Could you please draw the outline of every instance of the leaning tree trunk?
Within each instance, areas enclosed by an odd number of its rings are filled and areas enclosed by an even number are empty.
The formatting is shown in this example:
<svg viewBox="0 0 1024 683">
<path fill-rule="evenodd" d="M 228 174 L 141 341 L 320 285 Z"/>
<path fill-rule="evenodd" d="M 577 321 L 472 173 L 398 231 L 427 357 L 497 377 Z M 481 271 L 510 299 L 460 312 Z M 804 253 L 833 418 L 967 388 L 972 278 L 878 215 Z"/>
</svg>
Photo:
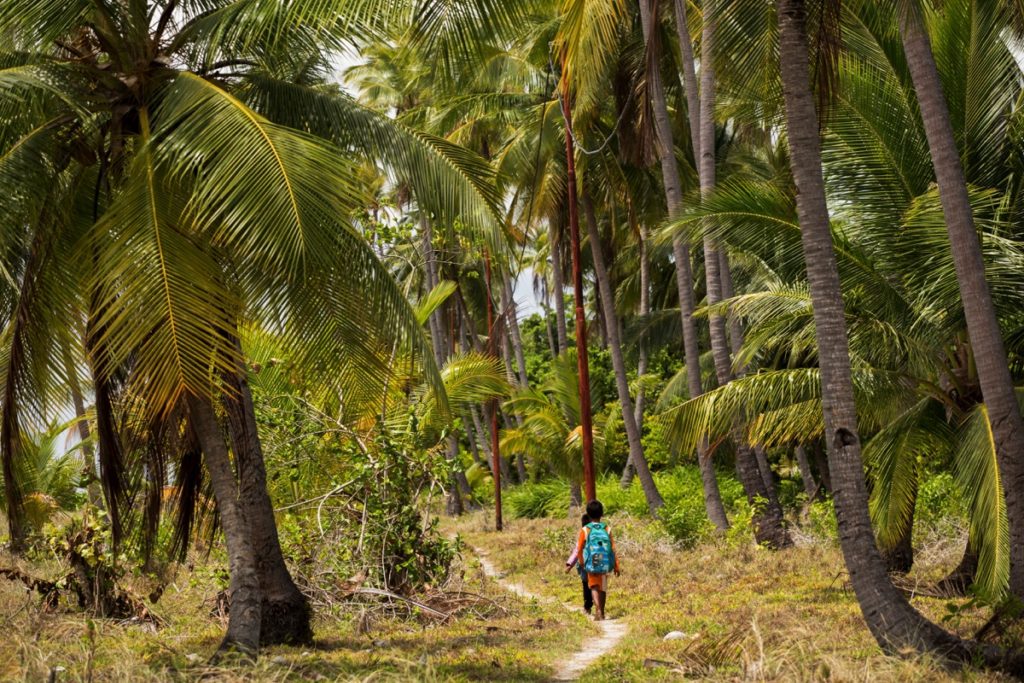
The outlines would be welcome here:
<svg viewBox="0 0 1024 683">
<path fill-rule="evenodd" d="M 904 49 L 919 105 L 935 173 L 959 285 L 968 332 L 983 398 L 988 414 L 1004 492 L 1009 529 L 1010 567 L 1010 590 L 1016 597 L 1024 597 L 1024 426 L 1010 373 L 998 319 L 986 279 L 982 249 L 975 226 L 964 173 L 939 75 L 920 9 L 915 2 L 904 2 L 899 13 L 899 27 Z"/>
<path fill-rule="evenodd" d="M 218 650 L 218 654 L 234 651 L 255 658 L 260 645 L 262 600 L 255 545 L 252 540 L 252 531 L 243 496 L 243 488 L 239 487 L 222 433 L 211 402 L 208 398 L 189 395 L 188 400 L 190 424 L 201 447 L 216 501 L 221 528 L 224 534 L 229 564 L 229 615 L 227 632 Z"/>
<path fill-rule="evenodd" d="M 609 274 L 604 259 L 598 227 L 593 205 L 585 190 L 581 195 L 581 201 L 587 225 L 593 263 L 598 285 L 602 295 L 601 299 L 609 337 L 609 345 L 618 396 L 629 449 L 629 460 L 632 464 L 640 481 L 651 514 L 656 516 L 664 505 L 664 501 L 651 474 L 642 446 L 640 430 L 635 419 L 634 406 L 630 396 L 628 380 L 619 333 L 618 317 L 614 307 L 614 299 Z"/>
<path fill-rule="evenodd" d="M 824 187 L 817 114 L 811 87 L 804 0 L 777 0 L 780 42 L 780 63 L 788 138 L 805 262 L 812 301 L 820 367 L 826 444 L 831 472 L 840 543 L 852 585 L 867 625 L 883 649 L 893 654 L 909 648 L 937 653 L 959 661 L 969 661 L 974 657 L 983 657 L 992 665 L 1000 652 L 960 640 L 923 617 L 910 605 L 905 596 L 892 585 L 877 549 L 868 511 L 868 499 L 856 419 L 844 309 Z M 1002 667 L 1021 667 L 1022 662 L 1003 662 Z"/>
<path fill-rule="evenodd" d="M 256 559 L 262 597 L 260 645 L 285 644 L 307 644 L 312 642 L 311 609 L 308 600 L 295 584 L 285 563 L 279 539 L 273 507 L 267 488 L 265 464 L 257 427 L 254 406 L 244 367 L 240 367 L 237 375 L 226 378 L 232 393 L 223 400 L 228 421 L 230 436 L 242 493 L 243 511 L 251 527 L 251 537 Z"/>
<path fill-rule="evenodd" d="M 676 219 L 682 206 L 682 186 L 674 153 L 674 142 L 665 94 L 658 65 L 657 54 L 649 54 L 648 59 L 648 90 L 651 94 L 659 156 L 669 218 Z M 693 315 L 695 307 L 689 245 L 679 237 L 673 237 L 673 253 L 682 323 L 685 360 L 690 398 L 696 398 L 702 394 L 698 339 L 696 325 Z M 698 448 L 698 460 L 702 475 L 705 505 L 708 516 L 717 529 L 724 530 L 729 526 L 707 445 L 703 443 Z M 649 0 L 639 0 L 644 39 L 649 51 L 654 50 L 650 35 L 653 29 L 653 19 Z"/>
</svg>

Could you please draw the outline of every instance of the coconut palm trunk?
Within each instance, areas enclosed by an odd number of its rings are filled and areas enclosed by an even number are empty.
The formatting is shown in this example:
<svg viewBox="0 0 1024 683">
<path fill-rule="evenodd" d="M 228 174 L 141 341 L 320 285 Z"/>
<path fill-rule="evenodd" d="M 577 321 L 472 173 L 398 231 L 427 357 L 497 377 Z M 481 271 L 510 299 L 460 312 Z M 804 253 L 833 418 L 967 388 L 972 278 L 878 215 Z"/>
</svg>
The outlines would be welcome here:
<svg viewBox="0 0 1024 683">
<path fill-rule="evenodd" d="M 648 250 L 649 230 L 645 224 L 641 224 L 638 231 L 639 247 L 639 260 L 640 290 L 639 313 L 641 319 L 646 319 L 650 314 L 650 262 Z M 649 356 L 646 334 L 642 332 L 638 344 L 638 353 L 637 374 L 640 381 L 637 389 L 634 410 L 634 415 L 638 430 L 643 433 L 644 412 L 646 405 L 646 395 L 643 378 L 647 371 Z M 629 488 L 635 473 L 631 459 L 627 459 L 620 482 L 623 488 Z"/>
<path fill-rule="evenodd" d="M 810 83 L 810 70 L 806 31 L 806 12 L 803 0 L 778 0 L 780 63 L 784 99 L 787 136 L 797 194 L 797 207 L 818 345 L 826 444 L 832 481 L 841 548 L 852 585 L 868 627 L 884 650 L 895 653 L 908 648 L 939 653 L 962 662 L 983 653 L 928 621 L 910 605 L 905 596 L 892 585 L 878 551 L 868 511 L 868 494 L 864 475 L 853 393 L 846 325 L 837 264 L 834 253 L 822 169 L 818 119 Z"/>
<path fill-rule="evenodd" d="M 510 341 L 516 363 L 516 369 L 520 385 L 524 387 L 529 386 L 525 357 L 520 326 L 518 320 L 518 312 L 510 277 L 503 280 L 503 312 L 506 317 Z"/>
<path fill-rule="evenodd" d="M 648 54 L 648 88 L 651 98 L 658 144 L 658 151 L 669 219 L 677 218 L 682 206 L 682 186 L 674 151 L 674 139 L 656 54 Z M 678 236 L 673 241 L 673 254 L 682 324 L 685 361 L 690 398 L 696 398 L 703 393 L 702 389 L 697 331 L 693 315 L 695 306 L 689 244 Z M 705 505 L 708 517 L 720 531 L 729 527 L 708 448 L 702 444 L 698 451 L 698 460 L 702 475 Z M 641 21 L 645 43 L 649 52 L 655 49 L 650 36 L 653 30 L 653 18 L 649 0 L 640 0 Z"/>
<path fill-rule="evenodd" d="M 231 393 L 225 396 L 223 401 L 228 422 L 232 450 L 235 456 L 243 504 L 243 512 L 250 526 L 262 598 L 260 642 L 263 646 L 277 644 L 307 644 L 312 642 L 311 609 L 308 600 L 295 584 L 285 563 L 279 539 L 273 507 L 267 488 L 265 464 L 256 422 L 255 410 L 244 367 L 240 367 L 237 376 L 227 378 Z"/>
<path fill-rule="evenodd" d="M 651 474 L 641 443 L 641 434 L 635 418 L 634 407 L 630 394 L 628 380 L 619 333 L 619 325 L 610 278 L 601 247 L 600 235 L 593 205 L 589 195 L 585 191 L 581 193 L 581 203 L 587 225 L 592 257 L 597 281 L 602 294 L 601 300 L 609 336 L 609 347 L 625 432 L 629 448 L 629 460 L 632 464 L 640 481 L 651 514 L 656 516 L 664 505 L 664 501 Z"/>
<path fill-rule="evenodd" d="M 551 256 L 552 280 L 556 317 L 556 334 L 558 345 L 558 354 L 564 353 L 568 348 L 567 327 L 565 305 L 565 287 L 561 254 L 561 231 L 557 221 L 551 220 L 548 222 L 549 236 L 549 249 Z"/>
<path fill-rule="evenodd" d="M 920 7 L 916 1 L 901 2 L 898 22 L 904 50 L 918 101 L 937 182 L 965 314 L 966 323 L 983 398 L 988 412 L 1005 498 L 1009 532 L 1010 564 L 1010 590 L 1015 596 L 1024 597 L 1024 424 L 1015 394 L 999 323 L 985 276 L 985 268 L 980 241 L 975 226 L 964 173 L 941 82 Z"/>
<path fill-rule="evenodd" d="M 252 540 L 252 531 L 243 496 L 244 488 L 240 486 L 232 467 L 225 441 L 211 402 L 208 398 L 191 395 L 187 398 L 191 426 L 203 453 L 217 505 L 221 528 L 224 534 L 229 566 L 229 614 L 227 632 L 217 653 L 236 651 L 255 658 L 260 644 L 262 600 L 255 545 Z"/>
<path fill-rule="evenodd" d="M 460 480 L 465 478 L 465 473 L 455 467 L 455 463 L 458 458 L 458 443 L 455 435 L 449 435 L 446 447 L 446 458 L 452 467 L 452 473 L 446 498 L 446 510 L 449 515 L 456 516 L 460 515 L 465 511 L 461 493 L 469 489 L 468 483 Z M 422 231 L 423 251 L 427 287 L 430 291 L 440 283 L 436 252 L 433 247 L 432 225 L 424 215 L 420 217 L 420 227 Z M 438 368 L 443 367 L 450 354 L 450 349 L 441 310 L 440 307 L 431 313 L 428 319 L 435 361 Z"/>
</svg>

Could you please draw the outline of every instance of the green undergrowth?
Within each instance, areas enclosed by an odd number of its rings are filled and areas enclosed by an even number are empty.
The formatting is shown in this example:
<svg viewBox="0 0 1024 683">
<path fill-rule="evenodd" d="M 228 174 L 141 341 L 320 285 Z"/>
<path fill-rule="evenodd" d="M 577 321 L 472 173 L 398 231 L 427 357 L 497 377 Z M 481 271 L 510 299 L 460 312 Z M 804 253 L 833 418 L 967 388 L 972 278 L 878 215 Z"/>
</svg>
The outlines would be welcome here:
<svg viewBox="0 0 1024 683">
<path fill-rule="evenodd" d="M 779 552 L 766 551 L 748 542 L 708 537 L 692 548 L 683 548 L 658 524 L 623 511 L 609 517 L 620 555 L 622 576 L 611 580 L 607 614 L 628 624 L 630 630 L 619 646 L 592 666 L 584 675 L 587 681 L 677 680 L 692 677 L 709 680 L 832 681 L 1002 681 L 998 675 L 976 670 L 947 671 L 934 661 L 916 656 L 905 659 L 884 656 L 869 633 L 848 582 L 840 553 L 832 541 L 798 529 L 799 547 Z M 560 519 L 511 519 L 501 534 L 491 531 L 487 512 L 447 524 L 471 546 L 487 551 L 492 562 L 530 590 L 572 603 L 580 600 L 576 573 L 565 575 L 563 564 L 577 529 L 563 512 Z M 910 581 L 941 575 L 960 559 L 954 553 L 923 553 Z M 972 635 L 988 614 L 968 606 L 953 626 L 963 635 Z M 913 604 L 937 621 L 941 621 L 952 601 L 917 597 Z M 680 631 L 684 637 L 665 641 L 666 634 Z"/>
<path fill-rule="evenodd" d="M 655 473 L 654 479 L 665 502 L 660 518 L 665 531 L 679 544 L 690 547 L 709 537 L 715 531 L 706 517 L 702 495 L 701 472 L 695 464 Z M 570 506 L 569 484 L 561 480 L 545 480 L 525 484 L 509 491 L 504 499 L 509 514 L 515 518 L 564 518 Z M 623 489 L 617 476 L 605 476 L 597 482 L 598 499 L 602 501 L 608 514 L 623 512 L 639 517 L 648 514 L 648 505 L 639 481 L 635 478 L 629 488 Z M 742 519 L 750 515 L 740 482 L 728 473 L 719 472 L 718 479 L 723 502 L 731 516 Z"/>
</svg>

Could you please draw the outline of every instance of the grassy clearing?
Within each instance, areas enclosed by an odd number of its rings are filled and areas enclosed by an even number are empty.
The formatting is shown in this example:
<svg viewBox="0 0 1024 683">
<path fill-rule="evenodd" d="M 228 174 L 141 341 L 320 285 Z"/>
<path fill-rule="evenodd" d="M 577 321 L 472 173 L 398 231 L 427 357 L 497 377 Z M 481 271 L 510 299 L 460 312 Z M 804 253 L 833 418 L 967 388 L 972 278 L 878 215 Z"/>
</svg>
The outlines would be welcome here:
<svg viewBox="0 0 1024 683">
<path fill-rule="evenodd" d="M 478 563 L 471 558 L 455 567 L 455 575 L 443 588 L 450 594 L 461 591 L 479 596 L 455 618 L 443 624 L 411 616 L 404 605 L 387 614 L 376 599 L 361 604 L 345 603 L 332 610 L 320 609 L 313 648 L 274 647 L 264 652 L 255 668 L 244 666 L 210 669 L 203 665 L 216 647 L 223 632 L 223 623 L 212 611 L 218 590 L 213 563 L 187 572 L 183 567 L 153 610 L 167 622 L 157 632 L 150 626 L 90 619 L 63 608 L 49 614 L 40 609 L 38 597 L 28 595 L 20 585 L 0 579 L 0 626 L 9 637 L 0 638 L 0 681 L 41 681 L 56 668 L 60 681 L 113 680 L 151 681 L 190 680 L 211 672 L 220 680 L 274 681 L 301 680 L 547 681 L 566 650 L 578 649 L 584 636 L 596 631 L 581 615 L 568 614 L 558 605 L 517 599 L 483 575 Z M 13 559 L 0 555 L 0 566 L 10 566 Z"/>
<path fill-rule="evenodd" d="M 153 610 L 166 622 L 163 628 L 90 619 L 65 607 L 48 612 L 18 584 L 0 579 L 0 627 L 8 637 L 0 639 L 0 681 L 43 681 L 55 668 L 61 681 L 114 680 L 152 681 L 189 680 L 214 672 L 220 680 L 286 681 L 305 680 L 542 681 L 599 631 L 585 618 L 558 605 L 580 601 L 577 575 L 564 573 L 562 564 L 577 529 L 569 519 L 509 520 L 502 535 L 489 532 L 490 514 L 484 512 L 445 522 L 445 532 L 460 534 L 468 546 L 481 548 L 508 579 L 555 602 L 518 599 L 486 577 L 468 549 L 449 582 L 436 590 L 475 596 L 457 616 L 442 624 L 410 613 L 404 604 L 386 611 L 377 598 L 318 607 L 316 645 L 308 648 L 275 647 L 265 652 L 257 665 L 210 669 L 203 665 L 223 634 L 223 621 L 213 613 L 220 565 L 216 559 L 181 568 Z M 616 649 L 599 660 L 585 674 L 587 681 L 671 680 L 868 681 L 999 681 L 1000 676 L 981 671 L 944 671 L 936 662 L 921 658 L 899 659 L 882 655 L 864 625 L 855 600 L 846 583 L 840 555 L 834 545 L 804 536 L 798 548 L 779 553 L 764 551 L 743 540 L 704 540 L 692 549 L 682 549 L 660 525 L 624 512 L 610 517 L 622 559 L 623 575 L 612 583 L 608 616 L 624 620 L 630 631 Z M 928 544 L 911 579 L 929 583 L 955 561 L 958 544 Z M 985 616 L 980 610 L 967 609 L 954 626 L 963 634 L 973 633 Z M 942 618 L 950 601 L 917 597 L 914 604 L 934 618 Z M 686 638 L 664 641 L 669 631 L 682 631 Z M 10 566 L 15 560 L 0 555 L 0 566 Z M 139 582 L 137 592 L 145 595 L 148 587 Z M 27 566 L 38 575 L 48 568 Z"/>
<path fill-rule="evenodd" d="M 612 579 L 607 614 L 624 620 L 631 629 L 618 648 L 595 664 L 586 674 L 587 681 L 676 680 L 685 676 L 711 680 L 846 681 L 996 681 L 1004 679 L 988 672 L 943 670 L 936 662 L 920 657 L 905 659 L 883 656 L 864 624 L 836 547 L 804 537 L 799 547 L 782 552 L 766 552 L 747 542 L 706 541 L 691 550 L 679 549 L 658 525 L 621 513 L 610 518 L 624 571 L 620 579 Z M 478 514 L 450 524 L 470 545 L 486 550 L 492 562 L 530 590 L 569 602 L 579 601 L 576 574 L 564 575 L 563 562 L 577 530 L 569 519 L 509 520 L 502 535 L 487 531 L 489 518 Z M 913 578 L 929 581 L 958 559 L 949 553 L 923 553 Z M 914 598 L 915 606 L 937 620 L 946 612 L 947 600 Z M 973 633 L 984 618 L 980 611 L 967 610 L 955 627 L 966 636 Z M 683 631 L 687 638 L 664 641 L 669 631 Z"/>
</svg>

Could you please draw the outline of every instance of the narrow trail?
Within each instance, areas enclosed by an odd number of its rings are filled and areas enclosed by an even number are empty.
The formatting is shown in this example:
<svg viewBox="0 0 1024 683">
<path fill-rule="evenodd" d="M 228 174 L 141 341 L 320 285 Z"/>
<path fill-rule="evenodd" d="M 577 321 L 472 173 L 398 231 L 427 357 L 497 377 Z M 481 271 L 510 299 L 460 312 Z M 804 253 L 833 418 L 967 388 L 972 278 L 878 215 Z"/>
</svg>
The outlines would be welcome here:
<svg viewBox="0 0 1024 683">
<path fill-rule="evenodd" d="M 628 631 L 627 625 L 622 620 L 607 620 L 596 622 L 602 632 L 599 637 L 585 639 L 582 648 L 558 666 L 552 679 L 556 681 L 573 681 L 578 680 L 583 671 L 605 654 L 613 650 Z M 489 560 L 485 551 L 475 547 L 471 548 L 478 560 L 485 575 L 494 580 L 505 589 L 521 597 L 548 603 L 557 602 L 554 598 L 540 595 L 529 590 L 521 584 L 503 579 L 504 573 L 499 571 Z M 581 608 L 564 603 L 560 603 L 567 611 L 584 612 Z"/>
</svg>

